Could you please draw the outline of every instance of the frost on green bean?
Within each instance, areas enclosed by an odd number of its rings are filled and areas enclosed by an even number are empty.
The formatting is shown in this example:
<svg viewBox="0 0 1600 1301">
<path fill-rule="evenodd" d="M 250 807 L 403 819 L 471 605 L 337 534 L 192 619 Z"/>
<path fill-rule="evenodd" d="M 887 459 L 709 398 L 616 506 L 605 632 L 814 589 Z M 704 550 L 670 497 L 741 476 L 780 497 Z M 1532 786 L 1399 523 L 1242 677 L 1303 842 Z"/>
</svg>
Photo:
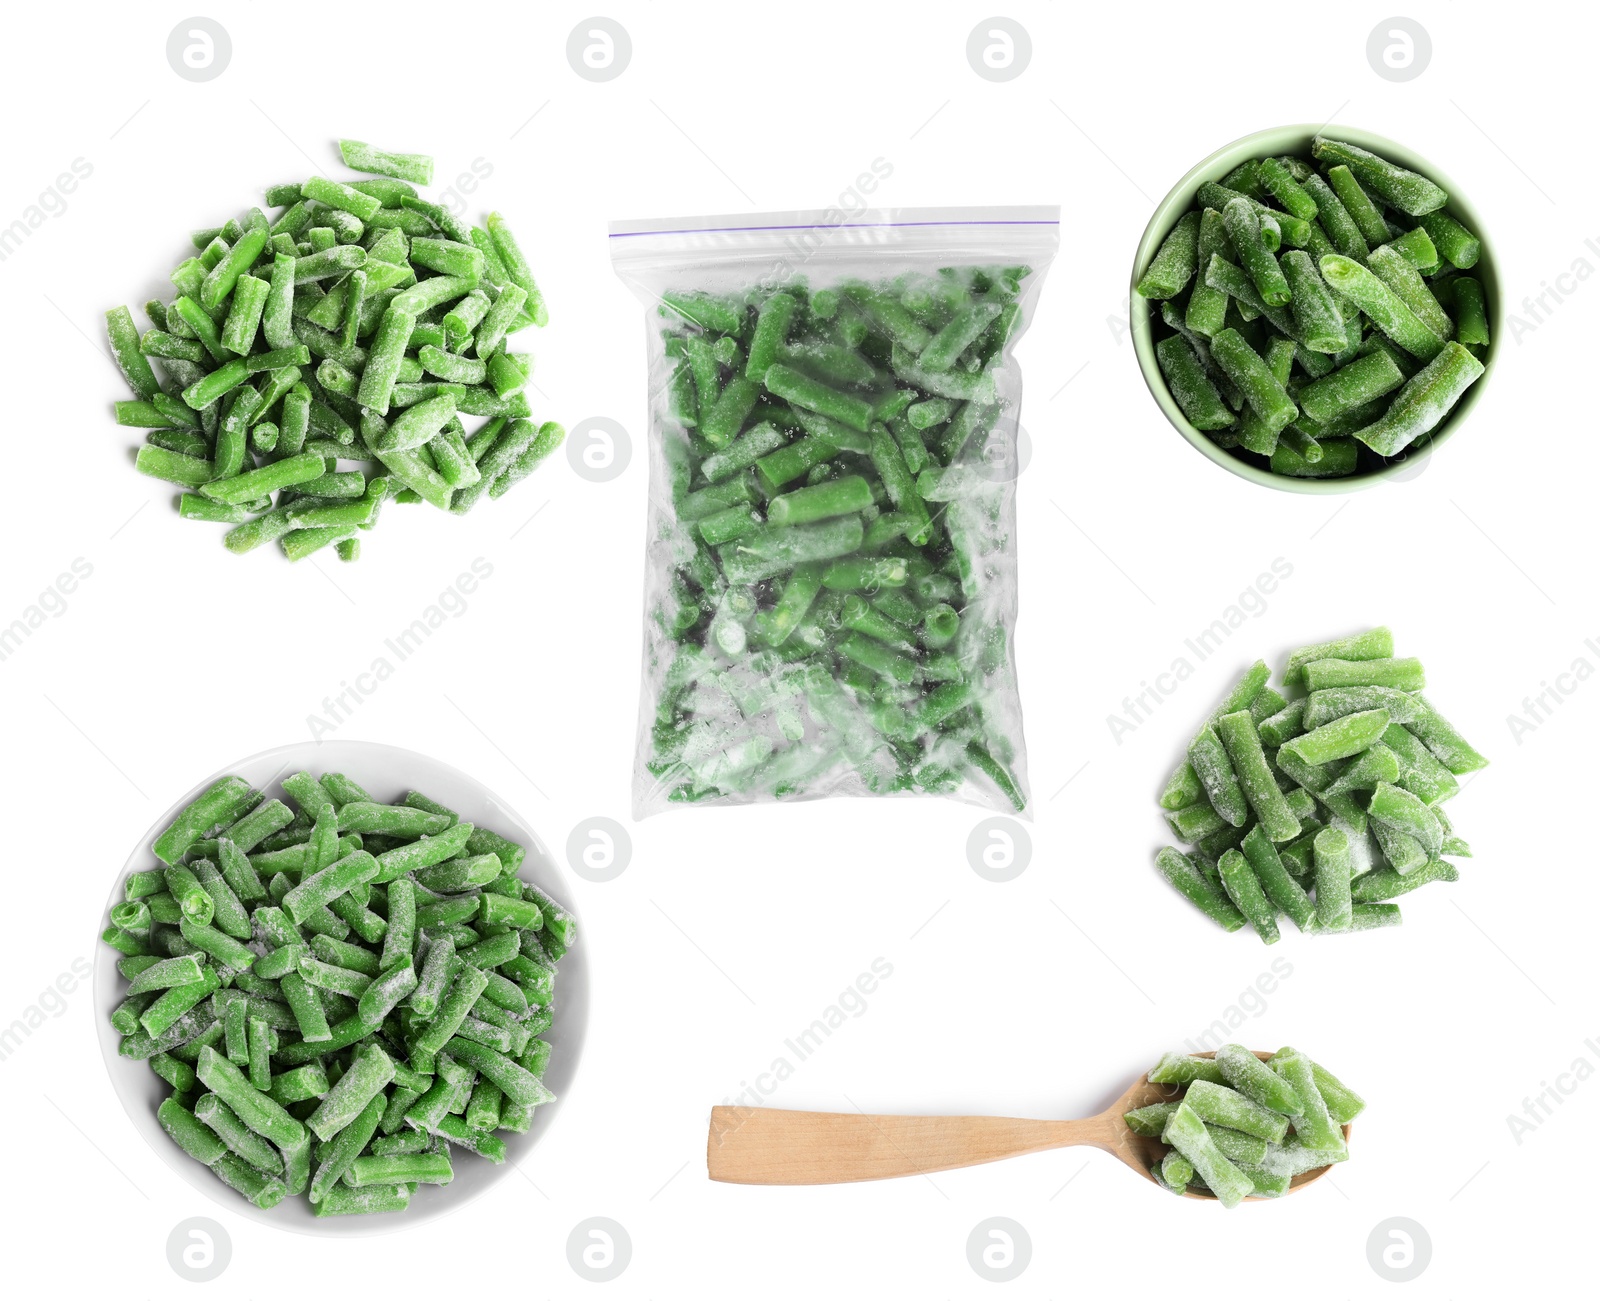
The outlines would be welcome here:
<svg viewBox="0 0 1600 1301">
<path fill-rule="evenodd" d="M 146 1061 L 171 1090 L 157 1111 L 157 1122 L 180 1148 L 261 1209 L 304 1194 L 317 1216 L 405 1209 L 394 1188 L 451 1182 L 455 1160 L 506 1161 L 506 1146 L 494 1131 L 527 1132 L 535 1108 L 554 1099 L 544 1082 L 559 958 L 578 940 L 576 920 L 554 899 L 516 874 L 526 850 L 413 791 L 395 804 L 381 803 L 342 774 L 285 776 L 282 799 L 268 799 L 237 775 L 216 780 L 182 808 L 151 846 L 159 865 L 130 873 L 104 939 L 125 955 L 117 967 L 129 985 L 112 1015 L 123 1057 Z M 408 1127 L 421 1143 L 403 1148 L 391 1136 Z M 471 904 L 444 915 L 451 899 Z"/>
<path fill-rule="evenodd" d="M 271 222 L 258 208 L 211 230 L 172 274 L 174 301 L 151 300 L 144 309 L 154 327 L 141 336 L 127 307 L 105 314 L 112 356 L 137 398 L 117 404 L 117 423 L 150 431 L 135 460 L 137 471 L 188 489 L 176 499 L 182 518 L 231 524 L 223 545 L 238 553 L 275 541 L 291 561 L 334 545 L 342 561 L 360 556 L 360 533 L 374 528 L 392 477 L 401 498 L 464 514 L 485 495 L 498 498 L 535 470 L 565 438 L 560 423 L 530 423 L 529 354 L 510 351 L 510 336 L 549 317 L 526 253 L 500 213 L 476 227 L 415 191 L 432 176 L 432 159 L 343 139 L 339 146 L 346 165 L 373 176 L 344 183 L 318 174 L 301 183 L 267 187 L 267 206 L 284 210 Z M 365 482 L 344 495 L 366 504 L 325 511 L 317 499 L 346 476 Z M 453 396 L 455 407 L 436 424 L 428 399 Z M 469 450 L 477 432 L 495 445 L 490 456 Z M 484 419 L 481 430 L 469 431 L 458 417 Z"/>
</svg>

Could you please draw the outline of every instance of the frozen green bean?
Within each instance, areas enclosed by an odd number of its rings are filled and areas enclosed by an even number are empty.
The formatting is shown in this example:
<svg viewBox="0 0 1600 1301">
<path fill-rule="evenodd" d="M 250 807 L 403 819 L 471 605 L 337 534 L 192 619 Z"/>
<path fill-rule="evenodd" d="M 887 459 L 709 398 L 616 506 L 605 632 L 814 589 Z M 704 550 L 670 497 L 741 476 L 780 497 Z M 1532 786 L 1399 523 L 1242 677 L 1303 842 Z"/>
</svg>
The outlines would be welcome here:
<svg viewBox="0 0 1600 1301">
<path fill-rule="evenodd" d="M 1168 1052 L 1163 1054 L 1157 1065 L 1148 1072 L 1148 1078 L 1152 1083 L 1186 1085 L 1200 1079 L 1220 1084 L 1225 1082 L 1221 1068 L 1212 1057 Z"/>
<path fill-rule="evenodd" d="M 1394 401 L 1378 420 L 1354 432 L 1354 437 L 1382 456 L 1395 456 L 1435 429 L 1463 394 L 1484 372 L 1484 364 L 1458 342 L 1452 340 L 1422 369 L 1408 380 Z"/>
<path fill-rule="evenodd" d="M 1290 740 L 1280 749 L 1307 764 L 1321 765 L 1358 754 L 1380 739 L 1389 724 L 1388 713 L 1381 708 L 1344 715 Z M 1330 661 L 1318 661 L 1319 666 Z"/>
<path fill-rule="evenodd" d="M 1233 428 L 1235 417 L 1191 347 L 1183 337 L 1175 334 L 1159 341 L 1156 348 L 1158 362 L 1172 396 L 1190 423 L 1203 430 L 1217 430 Z"/>
<path fill-rule="evenodd" d="M 1236 256 L 1254 282 L 1263 302 L 1270 307 L 1283 307 L 1291 302 L 1291 291 L 1276 257 L 1264 244 L 1261 233 L 1261 222 L 1251 201 L 1243 196 L 1229 201 L 1223 210 L 1224 226 Z"/>
<path fill-rule="evenodd" d="M 1346 166 L 1362 184 L 1371 189 L 1383 201 L 1411 216 L 1419 216 L 1443 208 L 1449 197 L 1441 187 L 1417 173 L 1401 167 L 1371 152 L 1354 145 L 1318 135 L 1313 144 L 1312 153 L 1317 161 Z"/>
<path fill-rule="evenodd" d="M 1295 1135 L 1301 1146 L 1309 1150 L 1343 1156 L 1346 1150 L 1345 1138 L 1331 1114 L 1316 1081 L 1312 1061 L 1291 1048 L 1283 1048 L 1271 1060 L 1270 1073 L 1275 1073 L 1289 1088 L 1289 1092 L 1303 1102 L 1303 1109 L 1295 1113 Z"/>
<path fill-rule="evenodd" d="M 1270 432 L 1276 432 L 1298 417 L 1298 408 L 1259 354 L 1234 329 L 1223 329 L 1211 341 L 1212 357 L 1220 368 L 1240 389 L 1252 409 Z"/>
<path fill-rule="evenodd" d="M 1225 930 L 1232 931 L 1240 929 L 1245 923 L 1246 918 L 1222 890 L 1208 882 L 1188 857 L 1169 847 L 1163 847 L 1156 855 L 1156 865 L 1159 872 L 1192 903 Z"/>
<path fill-rule="evenodd" d="M 352 170 L 393 178 L 419 185 L 431 185 L 433 177 L 433 159 L 429 155 L 398 153 L 383 150 L 361 141 L 341 138 L 338 143 L 342 161 Z"/>
<path fill-rule="evenodd" d="M 1406 728 L 1416 736 L 1450 773 L 1458 776 L 1482 769 L 1488 763 L 1424 697 L 1417 693 L 1415 699 L 1421 711 L 1417 718 L 1406 724 Z"/>
<path fill-rule="evenodd" d="M 1299 831 L 1299 822 L 1291 811 L 1268 762 L 1255 723 L 1248 711 L 1237 711 L 1218 720 L 1216 728 L 1249 806 L 1268 835 L 1275 841 L 1291 840 Z"/>
<path fill-rule="evenodd" d="M 1280 936 L 1276 923 L 1276 909 L 1264 892 L 1262 886 L 1248 860 L 1237 849 L 1230 849 L 1223 853 L 1218 864 L 1218 876 L 1227 896 L 1244 917 L 1249 921 L 1264 944 L 1278 943 Z"/>
<path fill-rule="evenodd" d="M 1198 262 L 1198 243 L 1201 213 L 1197 212 L 1185 213 L 1164 239 L 1150 265 L 1138 282 L 1137 292 L 1145 298 L 1155 300 L 1172 298 L 1182 291 L 1194 276 Z"/>
<path fill-rule="evenodd" d="M 1298 1117 L 1305 1113 L 1306 1103 L 1296 1089 L 1253 1053 L 1237 1044 L 1227 1044 L 1217 1051 L 1215 1061 L 1227 1085 L 1259 1105 L 1286 1116 Z"/>
<path fill-rule="evenodd" d="M 1254 1185 L 1249 1177 L 1223 1155 L 1211 1139 L 1201 1118 L 1186 1098 L 1170 1118 L 1161 1138 L 1183 1157 L 1213 1195 L 1227 1208 L 1235 1206 L 1254 1192 Z"/>
</svg>

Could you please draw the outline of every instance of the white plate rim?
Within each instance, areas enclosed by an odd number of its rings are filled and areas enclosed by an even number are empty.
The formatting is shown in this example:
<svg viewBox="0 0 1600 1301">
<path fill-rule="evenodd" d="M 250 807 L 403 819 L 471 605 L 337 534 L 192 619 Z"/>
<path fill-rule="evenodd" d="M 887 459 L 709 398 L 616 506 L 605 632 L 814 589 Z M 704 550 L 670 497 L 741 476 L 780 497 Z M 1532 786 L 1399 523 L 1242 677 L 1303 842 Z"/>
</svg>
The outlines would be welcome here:
<svg viewBox="0 0 1600 1301">
<path fill-rule="evenodd" d="M 589 1009 L 588 938 L 568 880 L 537 833 L 510 804 L 467 773 L 436 758 L 385 743 L 354 740 L 304 741 L 267 749 L 210 774 L 175 801 L 139 838 L 112 884 L 100 925 L 107 925 L 110 906 L 121 901 L 124 881 L 129 872 L 158 865 L 149 845 L 185 805 L 222 776 L 238 774 L 269 795 L 284 797 L 277 780 L 299 770 L 344 772 L 381 801 L 397 800 L 408 789 L 418 790 L 528 849 L 520 874 L 560 901 L 579 923 L 579 943 L 562 959 L 552 1027 L 541 1036 L 553 1044 L 545 1079 L 557 1099 L 539 1108 L 527 1134 L 501 1134 L 507 1145 L 507 1162 L 498 1166 L 467 1153 L 456 1153 L 456 1177 L 449 1186 L 420 1188 L 407 1210 L 392 1214 L 317 1218 L 304 1197 L 288 1198 L 271 1210 L 256 1208 L 174 1144 L 156 1121 L 155 1109 L 170 1090 L 146 1063 L 119 1056 L 120 1037 L 109 1021 L 126 985 L 117 969 L 118 954 L 96 936 L 93 979 L 96 1031 L 114 1094 L 148 1144 L 182 1178 L 225 1209 L 274 1228 L 320 1236 L 367 1236 L 398 1231 L 452 1214 L 480 1196 L 525 1159 L 549 1129 L 574 1085 L 587 1029 Z M 472 817 L 474 801 L 493 815 Z"/>
</svg>

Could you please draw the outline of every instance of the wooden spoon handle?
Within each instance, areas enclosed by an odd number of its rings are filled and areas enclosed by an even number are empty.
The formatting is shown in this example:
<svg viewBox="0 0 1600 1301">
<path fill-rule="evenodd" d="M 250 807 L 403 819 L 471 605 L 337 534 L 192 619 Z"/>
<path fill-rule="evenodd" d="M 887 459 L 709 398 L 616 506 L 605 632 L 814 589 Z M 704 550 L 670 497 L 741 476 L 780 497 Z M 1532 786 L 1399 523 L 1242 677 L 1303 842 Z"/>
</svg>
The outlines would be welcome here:
<svg viewBox="0 0 1600 1301">
<path fill-rule="evenodd" d="M 979 1116 L 916 1116 L 845 1114 L 714 1106 L 708 1142 L 708 1171 L 713 1180 L 748 1184 L 791 1185 L 848 1182 L 933 1172 L 983 1163 L 1026 1153 L 1079 1144 L 1106 1145 L 1106 1130 L 1097 1117 L 1084 1121 L 1045 1121 Z"/>
</svg>

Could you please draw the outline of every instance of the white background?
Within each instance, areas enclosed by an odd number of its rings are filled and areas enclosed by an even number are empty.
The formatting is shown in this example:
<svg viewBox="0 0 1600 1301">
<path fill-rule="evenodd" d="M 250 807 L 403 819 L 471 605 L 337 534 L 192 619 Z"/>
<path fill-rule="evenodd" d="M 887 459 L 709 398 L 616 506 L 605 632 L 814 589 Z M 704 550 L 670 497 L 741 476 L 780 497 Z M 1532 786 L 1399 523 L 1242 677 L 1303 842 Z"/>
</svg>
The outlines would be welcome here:
<svg viewBox="0 0 1600 1301">
<path fill-rule="evenodd" d="M 1594 338 L 1600 291 L 1589 280 L 1501 356 L 1472 422 L 1415 480 L 1339 499 L 1265 492 L 1214 468 L 1182 442 L 1147 396 L 1121 329 L 1131 253 L 1155 202 L 1193 162 L 1235 137 L 1275 123 L 1341 121 L 1406 141 L 1472 192 L 1512 308 L 1581 259 L 1600 266 L 1600 196 L 1578 126 L 1589 114 L 1593 23 L 1466 3 L 1408 9 L 1433 35 L 1433 65 L 1408 85 L 1380 80 L 1364 55 L 1381 6 L 1278 6 L 1245 24 L 1213 6 L 1009 6 L 1032 35 L 1032 64 L 1006 85 L 980 80 L 964 56 L 979 7 L 613 5 L 634 53 L 617 81 L 583 82 L 564 57 L 574 6 L 211 6 L 232 37 L 232 65 L 208 85 L 181 81 L 164 58 L 178 6 L 17 10 L 5 39 L 3 225 L 81 157 L 93 173 L 0 269 L 8 479 L 0 624 L 20 615 L 78 557 L 94 572 L 0 669 L 8 836 L 0 1025 L 21 1017 L 94 946 L 111 878 L 154 815 L 208 771 L 307 733 L 307 718 L 480 556 L 494 575 L 338 732 L 437 754 L 514 801 L 557 853 L 580 818 L 626 818 L 637 681 L 645 497 L 641 310 L 607 266 L 607 219 L 828 205 L 878 156 L 893 165 L 883 205 L 1061 202 L 1063 248 L 1021 352 L 1034 457 L 1020 484 L 1021 612 L 1017 641 L 1036 810 L 1031 867 L 1009 885 L 981 881 L 966 859 L 977 810 L 936 800 L 673 812 L 631 827 L 632 865 L 612 884 L 569 884 L 585 916 L 595 982 L 589 1049 L 566 1113 L 526 1166 L 462 1213 L 384 1240 L 317 1240 L 264 1228 L 195 1195 L 141 1142 L 110 1092 L 81 983 L 0 1067 L 8 1141 L 8 1281 L 173 1295 L 167 1234 L 192 1214 L 220 1220 L 234 1245 L 218 1290 L 492 1287 L 509 1295 L 589 1295 L 564 1250 L 572 1226 L 597 1214 L 626 1226 L 633 1260 L 606 1295 L 989 1294 L 964 1245 L 981 1219 L 1014 1218 L 1033 1244 L 1015 1296 L 1100 1295 L 1182 1279 L 1189 1296 L 1232 1296 L 1246 1273 L 1317 1296 L 1373 1293 L 1368 1234 L 1392 1215 L 1424 1225 L 1434 1253 L 1414 1296 L 1479 1296 L 1575 1275 L 1595 1207 L 1590 1156 L 1600 1083 L 1588 1079 L 1518 1144 L 1506 1117 L 1581 1057 L 1600 1066 L 1591 948 L 1597 895 L 1591 819 L 1600 688 L 1589 679 L 1519 745 L 1505 720 L 1600 637 L 1593 598 Z M 154 294 L 198 228 L 260 201 L 260 186 L 336 168 L 337 135 L 437 154 L 441 178 L 492 165 L 471 211 L 504 210 L 531 254 L 552 318 L 536 340 L 539 417 L 622 421 L 637 455 L 614 483 L 588 483 L 560 456 L 514 493 L 463 520 L 391 506 L 358 565 L 226 554 L 214 526 L 177 520 L 165 486 L 137 477 L 109 404 L 126 393 L 102 349 L 101 312 Z M 1476 853 L 1458 883 L 1408 898 L 1403 929 L 1317 942 L 1289 931 L 1275 950 L 1210 927 L 1153 875 L 1154 797 L 1196 719 L 1248 660 L 1382 620 L 1429 668 L 1431 696 L 1495 762 L 1450 808 Z M 1071 1117 L 1099 1110 L 1156 1057 L 1222 1016 L 1274 961 L 1291 969 L 1238 1034 L 1250 1047 L 1302 1046 L 1367 1095 L 1351 1163 L 1291 1200 L 1233 1211 L 1163 1196 L 1105 1155 L 1075 1150 L 881 1185 L 767 1191 L 709 1184 L 703 1163 L 708 1108 L 742 1089 L 878 957 L 894 974 L 769 1100 L 787 1107 Z M 1281 556 L 1294 571 L 1224 647 L 1119 746 L 1105 721 Z"/>
</svg>

